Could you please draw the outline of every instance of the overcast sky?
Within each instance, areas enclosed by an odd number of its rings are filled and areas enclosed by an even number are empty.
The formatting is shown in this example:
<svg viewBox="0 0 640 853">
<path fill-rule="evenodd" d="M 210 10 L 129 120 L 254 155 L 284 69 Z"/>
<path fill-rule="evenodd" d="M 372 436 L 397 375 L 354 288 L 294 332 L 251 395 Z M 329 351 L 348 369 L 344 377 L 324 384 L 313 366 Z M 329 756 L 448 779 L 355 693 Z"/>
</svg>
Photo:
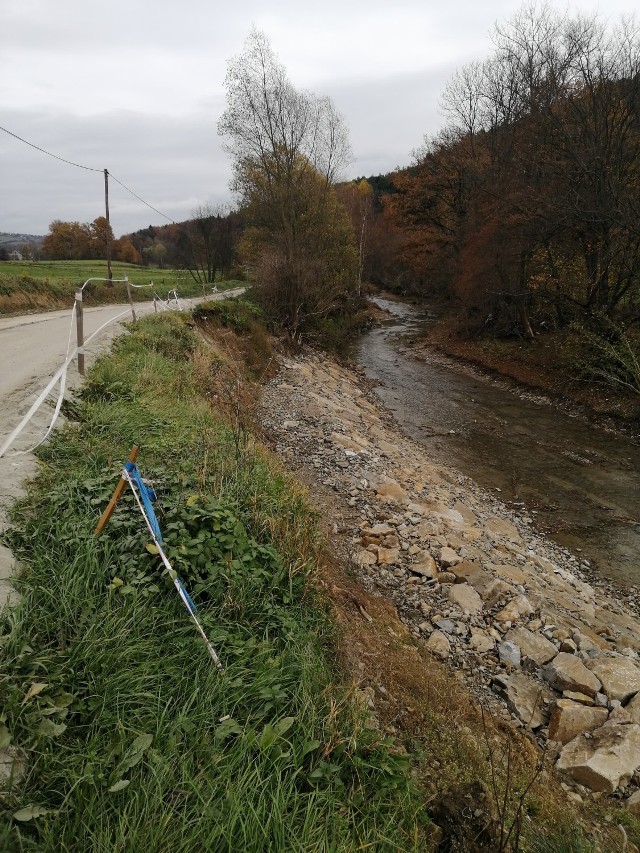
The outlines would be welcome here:
<svg viewBox="0 0 640 853">
<path fill-rule="evenodd" d="M 354 158 L 346 177 L 377 174 L 408 163 L 425 134 L 434 134 L 444 122 L 437 103 L 446 81 L 457 67 L 491 52 L 489 33 L 494 23 L 507 20 L 522 6 L 520 0 L 389 0 L 259 1 L 255 0 L 125 0 L 0 0 L 0 126 L 72 162 L 108 171 L 166 215 L 180 222 L 201 202 L 232 202 L 228 184 L 231 168 L 215 128 L 225 103 L 223 85 L 227 60 L 240 52 L 252 23 L 265 32 L 296 86 L 330 96 L 345 118 L 350 131 Z M 0 131 L 0 231 L 45 234 L 52 219 L 90 221 L 104 213 L 103 175 L 62 164 Z M 166 221 L 111 181 L 110 190 L 111 222 L 116 235 Z M 633 12 L 638 0 L 578 1 L 569 6 L 571 11 L 596 12 L 614 22 Z M 552 5 L 563 11 L 567 5 L 553 0 Z"/>
</svg>

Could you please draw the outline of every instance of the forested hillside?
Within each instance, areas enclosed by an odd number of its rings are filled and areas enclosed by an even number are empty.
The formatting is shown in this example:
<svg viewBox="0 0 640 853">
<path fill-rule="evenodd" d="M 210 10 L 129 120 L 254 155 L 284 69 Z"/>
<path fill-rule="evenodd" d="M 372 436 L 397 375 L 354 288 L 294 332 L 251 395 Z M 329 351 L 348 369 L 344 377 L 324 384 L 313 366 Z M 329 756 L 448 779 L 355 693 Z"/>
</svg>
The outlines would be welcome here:
<svg viewBox="0 0 640 853">
<path fill-rule="evenodd" d="M 459 297 L 471 324 L 491 323 L 495 328 L 532 337 L 540 323 L 563 325 L 578 316 L 601 314 L 637 321 L 640 290 L 640 52 L 636 33 L 624 27 L 608 32 L 593 22 L 525 10 L 508 24 L 495 28 L 495 52 L 485 63 L 472 63 L 456 72 L 441 99 L 449 122 L 437 136 L 427 140 L 410 168 L 392 177 L 396 193 L 385 196 L 383 213 L 403 234 L 394 269 L 396 283 L 405 283 L 418 291 L 439 290 Z"/>
</svg>

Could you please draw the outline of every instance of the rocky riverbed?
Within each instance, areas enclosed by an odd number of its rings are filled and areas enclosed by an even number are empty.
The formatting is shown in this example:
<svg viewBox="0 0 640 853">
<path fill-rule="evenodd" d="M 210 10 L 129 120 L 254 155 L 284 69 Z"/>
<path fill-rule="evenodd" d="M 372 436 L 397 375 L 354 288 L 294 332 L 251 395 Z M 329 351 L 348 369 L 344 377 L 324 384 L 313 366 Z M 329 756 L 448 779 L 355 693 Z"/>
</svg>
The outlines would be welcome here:
<svg viewBox="0 0 640 853">
<path fill-rule="evenodd" d="M 345 550 L 365 589 L 393 600 L 402 621 L 426 648 L 462 677 L 481 702 L 526 732 L 552 759 L 565 778 L 572 800 L 611 794 L 628 797 L 629 807 L 640 812 L 640 620 L 627 600 L 589 576 L 589 565 L 533 530 L 528 515 L 518 515 L 456 470 L 432 463 L 426 450 L 402 434 L 360 373 L 340 366 L 319 354 L 307 353 L 284 361 L 280 373 L 264 389 L 259 412 L 264 431 L 289 466 L 304 473 L 313 493 L 331 494 L 337 520 L 333 527 L 337 545 Z"/>
</svg>

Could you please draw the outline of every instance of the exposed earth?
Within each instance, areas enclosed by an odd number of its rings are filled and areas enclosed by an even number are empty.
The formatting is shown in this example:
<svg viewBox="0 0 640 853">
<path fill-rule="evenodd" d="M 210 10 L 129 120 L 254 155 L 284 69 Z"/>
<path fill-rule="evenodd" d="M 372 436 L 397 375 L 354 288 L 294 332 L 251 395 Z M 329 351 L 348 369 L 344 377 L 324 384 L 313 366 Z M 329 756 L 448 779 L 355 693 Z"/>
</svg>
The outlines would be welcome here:
<svg viewBox="0 0 640 853">
<path fill-rule="evenodd" d="M 376 398 L 363 375 L 312 352 L 287 359 L 279 375 L 265 388 L 260 408 L 262 424 L 278 453 L 304 478 L 319 501 L 331 499 L 334 513 L 333 544 L 347 553 L 366 591 L 392 601 L 410 632 L 435 657 L 447 663 L 483 701 L 545 749 L 565 778 L 569 797 L 576 802 L 613 793 L 629 797 L 629 808 L 639 808 L 640 756 L 640 619 L 609 587 L 587 578 L 578 558 L 532 529 L 530 517 L 519 515 L 456 471 L 432 462 L 424 449 L 402 434 Z"/>
</svg>

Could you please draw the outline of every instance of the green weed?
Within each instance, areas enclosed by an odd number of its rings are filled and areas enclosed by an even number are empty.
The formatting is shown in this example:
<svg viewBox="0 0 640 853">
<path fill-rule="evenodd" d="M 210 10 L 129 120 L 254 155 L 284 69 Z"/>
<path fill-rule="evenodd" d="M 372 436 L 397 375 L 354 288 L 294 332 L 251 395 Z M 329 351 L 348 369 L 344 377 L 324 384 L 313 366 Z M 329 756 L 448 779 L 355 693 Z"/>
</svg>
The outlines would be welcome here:
<svg viewBox="0 0 640 853">
<path fill-rule="evenodd" d="M 142 319 L 94 368 L 76 409 L 80 423 L 56 435 L 41 453 L 42 472 L 26 498 L 15 507 L 9 542 L 25 567 L 19 581 L 22 599 L 16 610 L 5 612 L 0 647 L 0 737 L 25 751 L 27 772 L 24 782 L 0 798 L 0 849 L 27 851 L 288 851 L 423 850 L 424 803 L 410 780 L 408 759 L 353 706 L 332 667 L 333 630 L 309 583 L 318 546 L 314 520 L 301 494 L 253 444 L 239 454 L 230 428 L 214 416 L 189 357 L 198 344 L 184 319 L 174 314 Z M 104 534 L 96 538 L 92 530 L 119 476 L 119 469 L 132 443 L 141 443 L 140 466 L 156 487 L 158 512 L 169 554 L 198 605 L 202 622 L 225 667 L 219 675 L 164 572 L 130 494 L 123 500 Z"/>
</svg>

